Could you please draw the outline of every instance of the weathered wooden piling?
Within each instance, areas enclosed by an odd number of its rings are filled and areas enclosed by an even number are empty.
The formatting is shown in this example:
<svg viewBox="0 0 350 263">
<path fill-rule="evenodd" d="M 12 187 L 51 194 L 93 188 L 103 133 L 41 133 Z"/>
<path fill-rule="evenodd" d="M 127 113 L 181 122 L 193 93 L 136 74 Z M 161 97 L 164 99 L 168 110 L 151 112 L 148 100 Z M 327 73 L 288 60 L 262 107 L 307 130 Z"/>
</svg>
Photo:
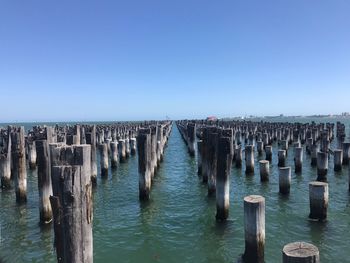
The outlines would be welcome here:
<svg viewBox="0 0 350 263">
<path fill-rule="evenodd" d="M 208 143 L 209 141 L 208 148 L 207 157 L 208 165 L 207 170 L 208 168 L 208 196 L 215 195 L 216 189 L 216 176 L 217 168 L 218 148 L 218 144 L 219 134 L 215 132 L 211 132 L 210 134 L 209 132 L 209 138 Z"/>
<path fill-rule="evenodd" d="M 50 162 L 49 147 L 47 140 L 37 140 L 35 144 L 36 146 L 37 157 L 38 171 L 38 182 L 39 202 L 39 206 L 40 224 L 46 224 L 52 222 L 52 211 L 50 201 L 50 196 L 52 195 L 51 172 Z"/>
<path fill-rule="evenodd" d="M 303 242 L 294 242 L 288 244 L 283 247 L 282 256 L 283 254 L 283 263 L 320 263 L 320 258 L 319 251 L 317 247 L 311 244 Z"/>
<path fill-rule="evenodd" d="M 93 214 L 91 176 L 91 152 L 90 145 L 80 145 L 78 146 L 72 146 L 58 147 L 54 149 L 61 160 L 54 160 L 55 163 L 64 163 L 67 165 L 58 166 L 54 166 L 52 170 L 52 180 L 53 196 L 50 197 L 54 220 L 55 245 L 58 262 L 68 263 L 69 262 L 76 263 L 80 262 L 93 263 L 93 247 L 92 224 Z"/>
<path fill-rule="evenodd" d="M 310 182 L 309 185 L 309 193 L 310 207 L 310 211 L 309 218 L 312 219 L 316 219 L 320 221 L 326 220 L 327 216 L 328 202 L 329 198 L 328 187 L 328 183 L 322 182 Z"/>
<path fill-rule="evenodd" d="M 26 167 L 25 150 L 24 127 L 23 126 L 19 127 L 14 127 L 11 131 L 11 155 L 13 166 L 13 170 L 15 182 L 16 201 L 20 203 L 22 202 L 26 202 L 27 198 L 27 178 Z"/>
<path fill-rule="evenodd" d="M 301 147 L 298 147 L 294 148 L 294 157 L 295 169 L 295 173 L 299 173 L 302 172 L 303 158 L 303 148 Z"/>
<path fill-rule="evenodd" d="M 279 170 L 279 193 L 284 194 L 288 194 L 290 193 L 291 177 L 291 167 L 280 167 Z"/>
<path fill-rule="evenodd" d="M 1 151 L 0 152 L 0 170 L 1 184 L 1 188 L 10 188 L 11 186 L 11 137 L 10 135 L 11 131 L 9 126 L 7 130 L 0 130 Z"/>
<path fill-rule="evenodd" d="M 156 172 L 157 166 L 157 141 L 158 143 L 157 136 L 158 138 L 157 134 L 158 130 L 157 131 L 157 126 L 151 126 L 151 172 L 152 178 L 153 178 Z"/>
<path fill-rule="evenodd" d="M 286 163 L 286 150 L 278 150 L 278 166 L 280 167 L 284 167 Z"/>
<path fill-rule="evenodd" d="M 235 165 L 238 169 L 239 168 L 242 166 L 242 162 L 243 156 L 242 158 L 243 153 L 242 155 L 242 150 L 241 146 L 238 146 L 235 150 Z"/>
<path fill-rule="evenodd" d="M 245 263 L 264 263 L 265 232 L 265 198 L 261 196 L 255 195 L 251 195 L 244 198 L 244 218 L 245 240 L 245 251 L 242 257 Z"/>
<path fill-rule="evenodd" d="M 110 142 L 111 154 L 111 166 L 112 168 L 116 168 L 118 165 L 119 160 L 118 151 L 118 142 L 116 141 L 112 141 Z"/>
<path fill-rule="evenodd" d="M 311 148 L 311 166 L 316 166 L 317 164 L 317 156 L 318 150 L 319 148 L 317 144 L 316 143 L 312 145 Z"/>
<path fill-rule="evenodd" d="M 270 170 L 269 161 L 265 160 L 261 160 L 259 161 L 260 173 L 260 178 L 262 182 L 268 181 L 269 180 Z"/>
<path fill-rule="evenodd" d="M 232 158 L 232 149 L 231 151 L 232 138 L 226 137 L 221 137 L 218 141 L 218 152 L 217 167 L 216 190 L 216 208 L 217 206 L 216 220 L 223 221 L 227 219 L 229 214 L 229 177 L 231 172 Z"/>
<path fill-rule="evenodd" d="M 147 200 L 150 198 L 151 178 L 151 160 L 152 162 L 151 155 L 151 132 L 149 128 L 144 130 L 140 130 L 137 139 L 138 161 L 139 184 L 139 196 L 140 200 Z"/>
<path fill-rule="evenodd" d="M 271 162 L 272 160 L 272 146 L 270 145 L 266 145 L 265 148 L 265 159 Z"/>
<path fill-rule="evenodd" d="M 317 176 L 317 181 L 325 182 L 327 181 L 328 163 L 328 154 L 324 152 L 318 152 L 317 155 L 317 172 L 318 178 Z"/>
<path fill-rule="evenodd" d="M 341 171 L 342 169 L 343 153 L 344 152 L 340 149 L 337 149 L 333 151 L 334 153 L 334 171 Z"/>
<path fill-rule="evenodd" d="M 34 169 L 36 168 L 37 162 L 37 154 L 36 150 L 35 141 L 31 140 L 27 140 L 28 154 L 28 160 L 29 168 L 33 170 Z"/>
<path fill-rule="evenodd" d="M 96 145 L 97 147 L 96 132 L 96 125 L 91 125 L 88 132 L 87 130 L 85 133 L 86 143 L 90 145 L 91 145 L 91 180 L 93 185 L 96 184 L 97 178 L 97 152 Z"/>
<path fill-rule="evenodd" d="M 246 174 L 250 174 L 254 173 L 254 146 L 252 145 L 246 145 L 245 148 L 245 156 L 246 170 Z"/>
<path fill-rule="evenodd" d="M 120 162 L 122 163 L 126 162 L 127 159 L 126 150 L 125 140 L 124 139 L 120 139 L 118 142 L 118 146 L 119 156 Z"/>
<path fill-rule="evenodd" d="M 108 176 L 109 161 L 108 154 L 108 147 L 107 142 L 104 143 L 99 145 L 100 151 L 100 160 L 101 172 L 101 176 L 104 177 Z"/>
<path fill-rule="evenodd" d="M 350 160 L 350 142 L 343 142 L 343 165 L 348 165 Z"/>
<path fill-rule="evenodd" d="M 195 155 L 195 141 L 196 127 L 194 123 L 191 123 L 187 124 L 187 129 L 188 147 L 188 151 L 191 157 Z"/>
<path fill-rule="evenodd" d="M 264 145 L 263 141 L 257 141 L 257 151 L 259 155 L 261 155 L 264 149 Z"/>
<path fill-rule="evenodd" d="M 131 155 L 135 155 L 136 153 L 137 147 L 136 149 L 137 145 L 136 142 L 136 138 L 131 138 L 130 141 L 130 151 Z"/>
<path fill-rule="evenodd" d="M 202 174 L 202 160 L 201 156 L 202 146 L 202 140 L 198 140 L 197 143 L 197 165 L 198 169 L 197 170 L 197 174 L 200 175 Z"/>
</svg>

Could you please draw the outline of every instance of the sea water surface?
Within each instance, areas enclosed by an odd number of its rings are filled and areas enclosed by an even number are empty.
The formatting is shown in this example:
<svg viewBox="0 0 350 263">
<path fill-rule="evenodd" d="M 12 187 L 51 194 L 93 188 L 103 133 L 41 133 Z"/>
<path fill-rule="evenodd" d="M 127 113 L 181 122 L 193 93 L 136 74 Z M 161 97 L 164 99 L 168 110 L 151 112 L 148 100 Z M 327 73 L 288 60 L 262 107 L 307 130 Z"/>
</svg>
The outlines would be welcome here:
<svg viewBox="0 0 350 263">
<path fill-rule="evenodd" d="M 281 262 L 281 250 L 285 244 L 296 241 L 304 241 L 313 243 L 319 248 L 322 262 L 350 262 L 349 238 L 350 226 L 350 196 L 348 190 L 348 167 L 344 167 L 343 171 L 335 173 L 333 169 L 333 159 L 330 157 L 328 178 L 329 184 L 329 199 L 328 221 L 324 223 L 312 222 L 308 220 L 309 206 L 308 182 L 316 179 L 316 168 L 311 168 L 310 157 L 304 153 L 304 163 L 302 175 L 292 174 L 291 194 L 287 197 L 283 197 L 278 194 L 278 182 L 277 149 L 275 144 L 269 183 L 260 183 L 258 162 L 263 156 L 256 155 L 255 176 L 246 176 L 243 162 L 242 169 L 232 168 L 230 179 L 230 215 L 227 223 L 216 223 L 215 219 L 216 207 L 214 198 L 208 198 L 206 185 L 202 184 L 197 172 L 196 158 L 191 158 L 175 124 L 165 150 L 164 160 L 161 164 L 152 186 L 151 201 L 140 204 L 138 197 L 138 183 L 137 156 L 133 156 L 125 163 L 120 164 L 117 170 L 111 170 L 107 179 L 98 178 L 98 184 L 94 191 L 94 217 L 93 226 L 94 262 L 235 262 L 244 249 L 243 208 L 243 199 L 246 195 L 257 194 L 266 197 L 266 239 L 265 256 L 266 262 Z M 28 170 L 28 203 L 18 206 L 15 201 L 14 190 L 0 190 L 0 256 L 4 262 L 56 262 L 53 244 L 53 232 L 51 227 L 41 228 L 38 223 L 39 219 L 37 181 L 37 172 Z M 287 165 L 293 166 L 293 148 L 289 150 Z M 331 144 L 333 149 L 338 147 L 336 139 Z M 347 129 L 350 121 L 346 121 Z M 330 121 L 321 119 L 322 122 Z"/>
</svg>

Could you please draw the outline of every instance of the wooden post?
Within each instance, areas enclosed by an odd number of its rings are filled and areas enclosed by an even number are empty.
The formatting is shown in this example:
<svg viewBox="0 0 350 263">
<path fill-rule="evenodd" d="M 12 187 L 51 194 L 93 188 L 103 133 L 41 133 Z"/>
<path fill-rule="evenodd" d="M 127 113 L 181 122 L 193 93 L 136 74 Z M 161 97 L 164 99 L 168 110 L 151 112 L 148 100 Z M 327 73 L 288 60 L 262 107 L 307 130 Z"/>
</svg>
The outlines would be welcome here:
<svg viewBox="0 0 350 263">
<path fill-rule="evenodd" d="M 38 184 L 39 200 L 39 204 L 40 224 L 46 224 L 52 222 L 52 211 L 50 201 L 50 196 L 52 195 L 51 174 L 49 151 L 48 140 L 37 140 L 35 144 L 36 144 L 37 159 L 38 167 Z"/>
<path fill-rule="evenodd" d="M 20 203 L 22 202 L 26 202 L 27 198 L 27 179 L 26 166 L 25 151 L 24 128 L 23 126 L 19 127 L 12 128 L 11 137 L 11 142 L 12 150 L 11 148 L 12 156 L 13 168 L 15 183 L 16 201 Z"/>
<path fill-rule="evenodd" d="M 200 175 L 202 174 L 202 160 L 201 156 L 202 146 L 202 140 L 198 140 L 197 143 L 197 165 L 198 169 L 197 170 L 197 174 Z"/>
<path fill-rule="evenodd" d="M 280 167 L 284 167 L 286 163 L 285 160 L 286 162 L 286 150 L 278 150 L 278 166 Z"/>
<path fill-rule="evenodd" d="M 302 172 L 303 156 L 303 148 L 301 147 L 298 147 L 294 148 L 294 157 L 295 169 L 295 173 L 299 173 Z"/>
<path fill-rule="evenodd" d="M 317 172 L 318 178 L 317 176 L 317 181 L 325 182 L 327 181 L 328 163 L 328 154 L 324 152 L 318 152 L 317 155 Z"/>
<path fill-rule="evenodd" d="M 11 187 L 11 137 L 10 135 L 11 131 L 9 126 L 6 132 L 6 130 L 0 130 L 0 138 L 2 142 L 2 148 L 0 154 L 0 170 L 1 184 L 1 188 L 7 188 L 7 189 Z"/>
<path fill-rule="evenodd" d="M 106 142 L 102 144 L 100 144 L 100 157 L 101 175 L 103 177 L 107 177 L 108 175 L 109 162 L 108 153 L 108 146 Z"/>
<path fill-rule="evenodd" d="M 261 160 L 259 161 L 260 171 L 260 177 L 262 182 L 270 180 L 269 179 L 270 172 L 269 161 L 265 160 Z"/>
<path fill-rule="evenodd" d="M 195 124 L 191 123 L 187 124 L 187 131 L 188 145 L 188 149 L 190 156 L 194 156 L 195 154 L 195 140 L 196 128 Z"/>
<path fill-rule="evenodd" d="M 342 169 L 343 153 L 344 152 L 340 149 L 336 149 L 335 151 L 334 149 L 334 171 L 341 171 Z"/>
<path fill-rule="evenodd" d="M 152 179 L 155 175 L 157 166 L 157 141 L 158 143 L 157 136 L 158 138 L 157 134 L 158 130 L 157 131 L 157 126 L 151 126 L 151 173 Z"/>
<path fill-rule="evenodd" d="M 280 167 L 279 170 L 279 192 L 282 194 L 289 194 L 290 190 L 291 178 L 291 167 Z"/>
<path fill-rule="evenodd" d="M 97 150 L 96 147 L 97 143 L 96 138 L 96 125 L 93 125 L 90 129 L 90 131 L 85 133 L 86 141 L 87 144 L 91 145 L 91 180 L 93 185 L 95 185 L 97 180 L 97 158 L 96 154 Z"/>
<path fill-rule="evenodd" d="M 130 147 L 130 141 L 128 137 L 125 139 L 125 148 L 126 158 L 129 158 L 130 156 L 130 150 L 131 152 Z"/>
<path fill-rule="evenodd" d="M 271 162 L 272 160 L 272 147 L 271 145 L 266 145 L 265 147 L 265 151 L 266 157 L 265 159 Z"/>
<path fill-rule="evenodd" d="M 126 150 L 125 141 L 124 139 L 120 139 L 118 142 L 118 146 L 119 154 L 120 162 L 122 163 L 126 162 L 127 157 L 126 154 Z"/>
<path fill-rule="evenodd" d="M 255 195 L 251 195 L 244 198 L 244 218 L 245 240 L 245 251 L 242 257 L 245 263 L 264 263 L 265 232 L 265 198 L 261 196 Z"/>
<path fill-rule="evenodd" d="M 317 164 L 317 156 L 318 148 L 319 148 L 317 144 L 313 144 L 311 147 L 311 166 L 316 166 Z"/>
<path fill-rule="evenodd" d="M 343 145 L 343 163 L 344 165 L 348 165 L 350 160 L 350 143 L 348 142 L 344 142 Z"/>
<path fill-rule="evenodd" d="M 219 137 L 218 133 L 214 132 L 213 132 L 209 134 L 208 156 L 208 196 L 210 196 L 215 195 L 216 191 L 216 180 L 217 166 L 218 146 L 218 141 Z"/>
<path fill-rule="evenodd" d="M 252 145 L 246 145 L 245 148 L 245 154 L 246 170 L 246 174 L 253 174 L 254 172 L 254 146 Z"/>
<path fill-rule="evenodd" d="M 282 254 L 283 254 L 283 263 L 320 263 L 320 260 L 319 251 L 317 247 L 311 244 L 303 242 L 293 242 L 295 243 L 290 243 L 284 246 Z"/>
<path fill-rule="evenodd" d="M 320 182 L 310 182 L 309 185 L 309 189 L 310 209 L 310 213 L 309 218 L 312 219 L 316 219 L 320 221 L 326 220 L 327 216 L 328 202 L 329 198 L 328 187 L 328 183 Z"/>
<path fill-rule="evenodd" d="M 235 150 L 235 165 L 238 169 L 239 168 L 242 166 L 242 150 L 241 146 L 238 146 Z"/>
<path fill-rule="evenodd" d="M 144 130 L 141 130 L 137 138 L 138 161 L 139 183 L 139 196 L 140 200 L 147 200 L 150 198 L 151 178 L 151 160 L 152 162 L 151 155 L 151 131 L 148 129 Z"/>
<path fill-rule="evenodd" d="M 28 152 L 28 160 L 29 168 L 33 170 L 34 169 L 36 168 L 37 162 L 37 154 L 36 150 L 35 141 L 31 140 L 27 140 Z"/>
<path fill-rule="evenodd" d="M 261 155 L 263 151 L 264 147 L 263 141 L 259 140 L 261 141 L 257 141 L 257 150 L 259 155 Z"/>
<path fill-rule="evenodd" d="M 130 147 L 131 149 L 130 148 L 131 155 L 135 155 L 136 153 L 136 138 L 131 138 L 130 141 Z"/>
<path fill-rule="evenodd" d="M 224 221 L 228 218 L 229 212 L 229 177 L 231 172 L 232 158 L 232 152 L 231 148 L 232 143 L 231 138 L 227 137 L 220 137 L 218 143 L 218 152 L 217 167 L 216 190 L 216 208 L 217 206 L 216 220 Z"/>
<path fill-rule="evenodd" d="M 112 168 L 116 168 L 118 165 L 119 160 L 118 151 L 118 142 L 116 141 L 112 141 L 110 142 L 111 154 L 111 166 Z"/>
</svg>

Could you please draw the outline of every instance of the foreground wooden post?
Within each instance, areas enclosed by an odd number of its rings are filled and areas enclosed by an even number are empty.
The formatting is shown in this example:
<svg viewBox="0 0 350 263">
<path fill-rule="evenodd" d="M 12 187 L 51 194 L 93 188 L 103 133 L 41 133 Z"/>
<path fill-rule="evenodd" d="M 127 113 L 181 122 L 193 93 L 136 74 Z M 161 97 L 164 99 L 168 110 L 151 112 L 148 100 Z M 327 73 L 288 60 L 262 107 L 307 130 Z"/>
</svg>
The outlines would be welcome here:
<svg viewBox="0 0 350 263">
<path fill-rule="evenodd" d="M 269 161 L 265 160 L 261 160 L 259 161 L 260 171 L 260 177 L 262 182 L 268 181 L 269 180 L 270 170 L 269 163 L 270 165 Z"/>
<path fill-rule="evenodd" d="M 320 263 L 320 258 L 319 251 L 317 247 L 311 244 L 303 242 L 293 242 L 295 243 L 290 243 L 284 246 L 282 254 L 283 254 L 283 263 Z"/>
<path fill-rule="evenodd" d="M 343 163 L 344 165 L 348 165 L 350 160 L 350 143 L 348 142 L 344 142 L 343 145 Z"/>
<path fill-rule="evenodd" d="M 278 165 L 279 167 L 283 167 L 285 166 L 286 156 L 286 150 L 278 150 Z"/>
<path fill-rule="evenodd" d="M 244 198 L 244 218 L 245 240 L 245 251 L 242 257 L 245 263 L 264 263 L 265 232 L 265 198 L 261 196 L 255 195 L 251 195 Z"/>
<path fill-rule="evenodd" d="M 320 221 L 324 221 L 327 217 L 327 213 L 329 196 L 328 187 L 328 183 L 320 182 L 311 182 L 310 181 L 309 186 L 310 211 L 309 218 L 312 219 L 316 219 Z"/>
<path fill-rule="evenodd" d="M 11 157 L 12 157 L 13 168 L 15 183 L 16 201 L 20 203 L 22 202 L 26 202 L 27 198 L 27 178 L 26 167 L 25 150 L 24 127 L 17 127 L 12 129 L 11 136 L 11 144 L 12 148 L 11 149 L 12 153 Z"/>
<path fill-rule="evenodd" d="M 317 176 L 317 181 L 325 182 L 327 181 L 328 163 L 328 154 L 324 152 L 318 152 L 317 155 L 317 172 L 318 178 Z"/>
<path fill-rule="evenodd" d="M 137 138 L 138 161 L 139 184 L 139 196 L 140 200 L 148 200 L 150 196 L 151 180 L 151 161 L 152 163 L 151 154 L 151 138 L 150 129 L 140 132 Z"/>
<path fill-rule="evenodd" d="M 196 128 L 195 124 L 191 123 L 190 123 L 188 124 L 187 125 L 187 129 L 188 147 L 188 151 L 191 157 L 195 155 L 195 140 Z"/>
<path fill-rule="evenodd" d="M 100 157 L 101 175 L 103 177 L 108 176 L 109 161 L 108 154 L 108 146 L 106 142 L 102 144 L 100 144 Z"/>
<path fill-rule="evenodd" d="M 39 202 L 40 224 L 46 224 L 52 222 L 52 211 L 50 201 L 50 197 L 52 194 L 51 175 L 51 171 L 49 153 L 49 148 L 47 140 L 37 140 L 36 143 L 37 160 L 38 168 L 38 184 L 39 198 Z"/>
<path fill-rule="evenodd" d="M 130 141 L 130 147 L 131 149 L 130 148 L 131 155 L 135 155 L 136 153 L 136 138 L 131 138 Z"/>
<path fill-rule="evenodd" d="M 341 171 L 342 169 L 343 153 L 344 152 L 340 149 L 336 149 L 335 151 L 334 149 L 334 171 Z"/>
<path fill-rule="evenodd" d="M 238 169 L 239 168 L 242 166 L 242 150 L 241 146 L 239 146 L 234 150 L 235 152 L 235 165 Z"/>
<path fill-rule="evenodd" d="M 231 172 L 232 159 L 231 146 L 232 143 L 230 137 L 220 137 L 218 143 L 218 152 L 217 167 L 216 190 L 216 208 L 217 206 L 216 220 L 224 221 L 228 218 L 229 212 L 229 176 Z"/>
<path fill-rule="evenodd" d="M 121 164 L 122 163 L 126 162 L 127 157 L 126 154 L 126 148 L 125 141 L 124 139 L 120 139 L 118 142 L 119 156 Z"/>
<path fill-rule="evenodd" d="M 29 168 L 33 170 L 34 169 L 36 168 L 37 162 L 37 154 L 36 150 L 35 141 L 31 140 L 29 141 L 28 139 L 27 143 L 28 147 L 28 160 Z"/>
<path fill-rule="evenodd" d="M 90 131 L 85 133 L 86 143 L 91 145 L 91 180 L 94 186 L 96 184 L 97 178 L 97 160 L 96 152 L 97 154 L 96 143 L 97 145 L 96 136 L 96 125 L 93 125 L 90 129 Z"/>
<path fill-rule="evenodd" d="M 91 174 L 91 149 L 89 145 L 80 145 L 78 146 L 69 146 L 57 147 L 52 150 L 56 153 L 54 163 L 59 163 L 63 166 L 52 166 L 52 181 L 53 195 L 50 200 L 53 212 L 54 222 L 55 244 L 58 262 L 68 263 L 69 262 L 76 263 L 80 262 L 93 263 L 93 248 L 92 225 L 93 214 Z"/>
<path fill-rule="evenodd" d="M 208 154 L 207 158 L 208 164 L 208 196 L 213 196 L 216 192 L 216 179 L 217 167 L 218 147 L 218 141 L 219 137 L 218 133 L 214 132 L 210 133 L 209 132 L 209 137 Z"/>
<path fill-rule="evenodd" d="M 280 167 L 279 170 L 279 192 L 282 194 L 289 194 L 290 190 L 291 178 L 291 167 Z"/>
<path fill-rule="evenodd" d="M 197 170 L 197 174 L 200 175 L 202 174 L 202 160 L 201 156 L 202 148 L 202 140 L 198 140 L 197 143 L 197 164 L 198 168 Z"/>
</svg>

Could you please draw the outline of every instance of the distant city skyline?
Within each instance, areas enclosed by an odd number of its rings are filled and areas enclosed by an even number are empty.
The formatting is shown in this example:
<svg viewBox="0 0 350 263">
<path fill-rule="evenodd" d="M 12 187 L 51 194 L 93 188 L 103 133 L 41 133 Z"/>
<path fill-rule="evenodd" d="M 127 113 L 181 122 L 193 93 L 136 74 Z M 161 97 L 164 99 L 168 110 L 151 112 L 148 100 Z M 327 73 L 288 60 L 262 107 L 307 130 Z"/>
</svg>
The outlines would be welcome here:
<svg viewBox="0 0 350 263">
<path fill-rule="evenodd" d="M 245 116 L 336 114 L 350 111 L 350 16 L 350 2 L 338 0 L 332 1 L 301 0 L 291 1 L 203 1 L 195 0 L 163 1 L 62 1 L 58 2 L 13 0 L 0 2 L 0 122 L 95 121 L 166 119 L 203 118 L 213 115 L 219 118 Z"/>
</svg>

